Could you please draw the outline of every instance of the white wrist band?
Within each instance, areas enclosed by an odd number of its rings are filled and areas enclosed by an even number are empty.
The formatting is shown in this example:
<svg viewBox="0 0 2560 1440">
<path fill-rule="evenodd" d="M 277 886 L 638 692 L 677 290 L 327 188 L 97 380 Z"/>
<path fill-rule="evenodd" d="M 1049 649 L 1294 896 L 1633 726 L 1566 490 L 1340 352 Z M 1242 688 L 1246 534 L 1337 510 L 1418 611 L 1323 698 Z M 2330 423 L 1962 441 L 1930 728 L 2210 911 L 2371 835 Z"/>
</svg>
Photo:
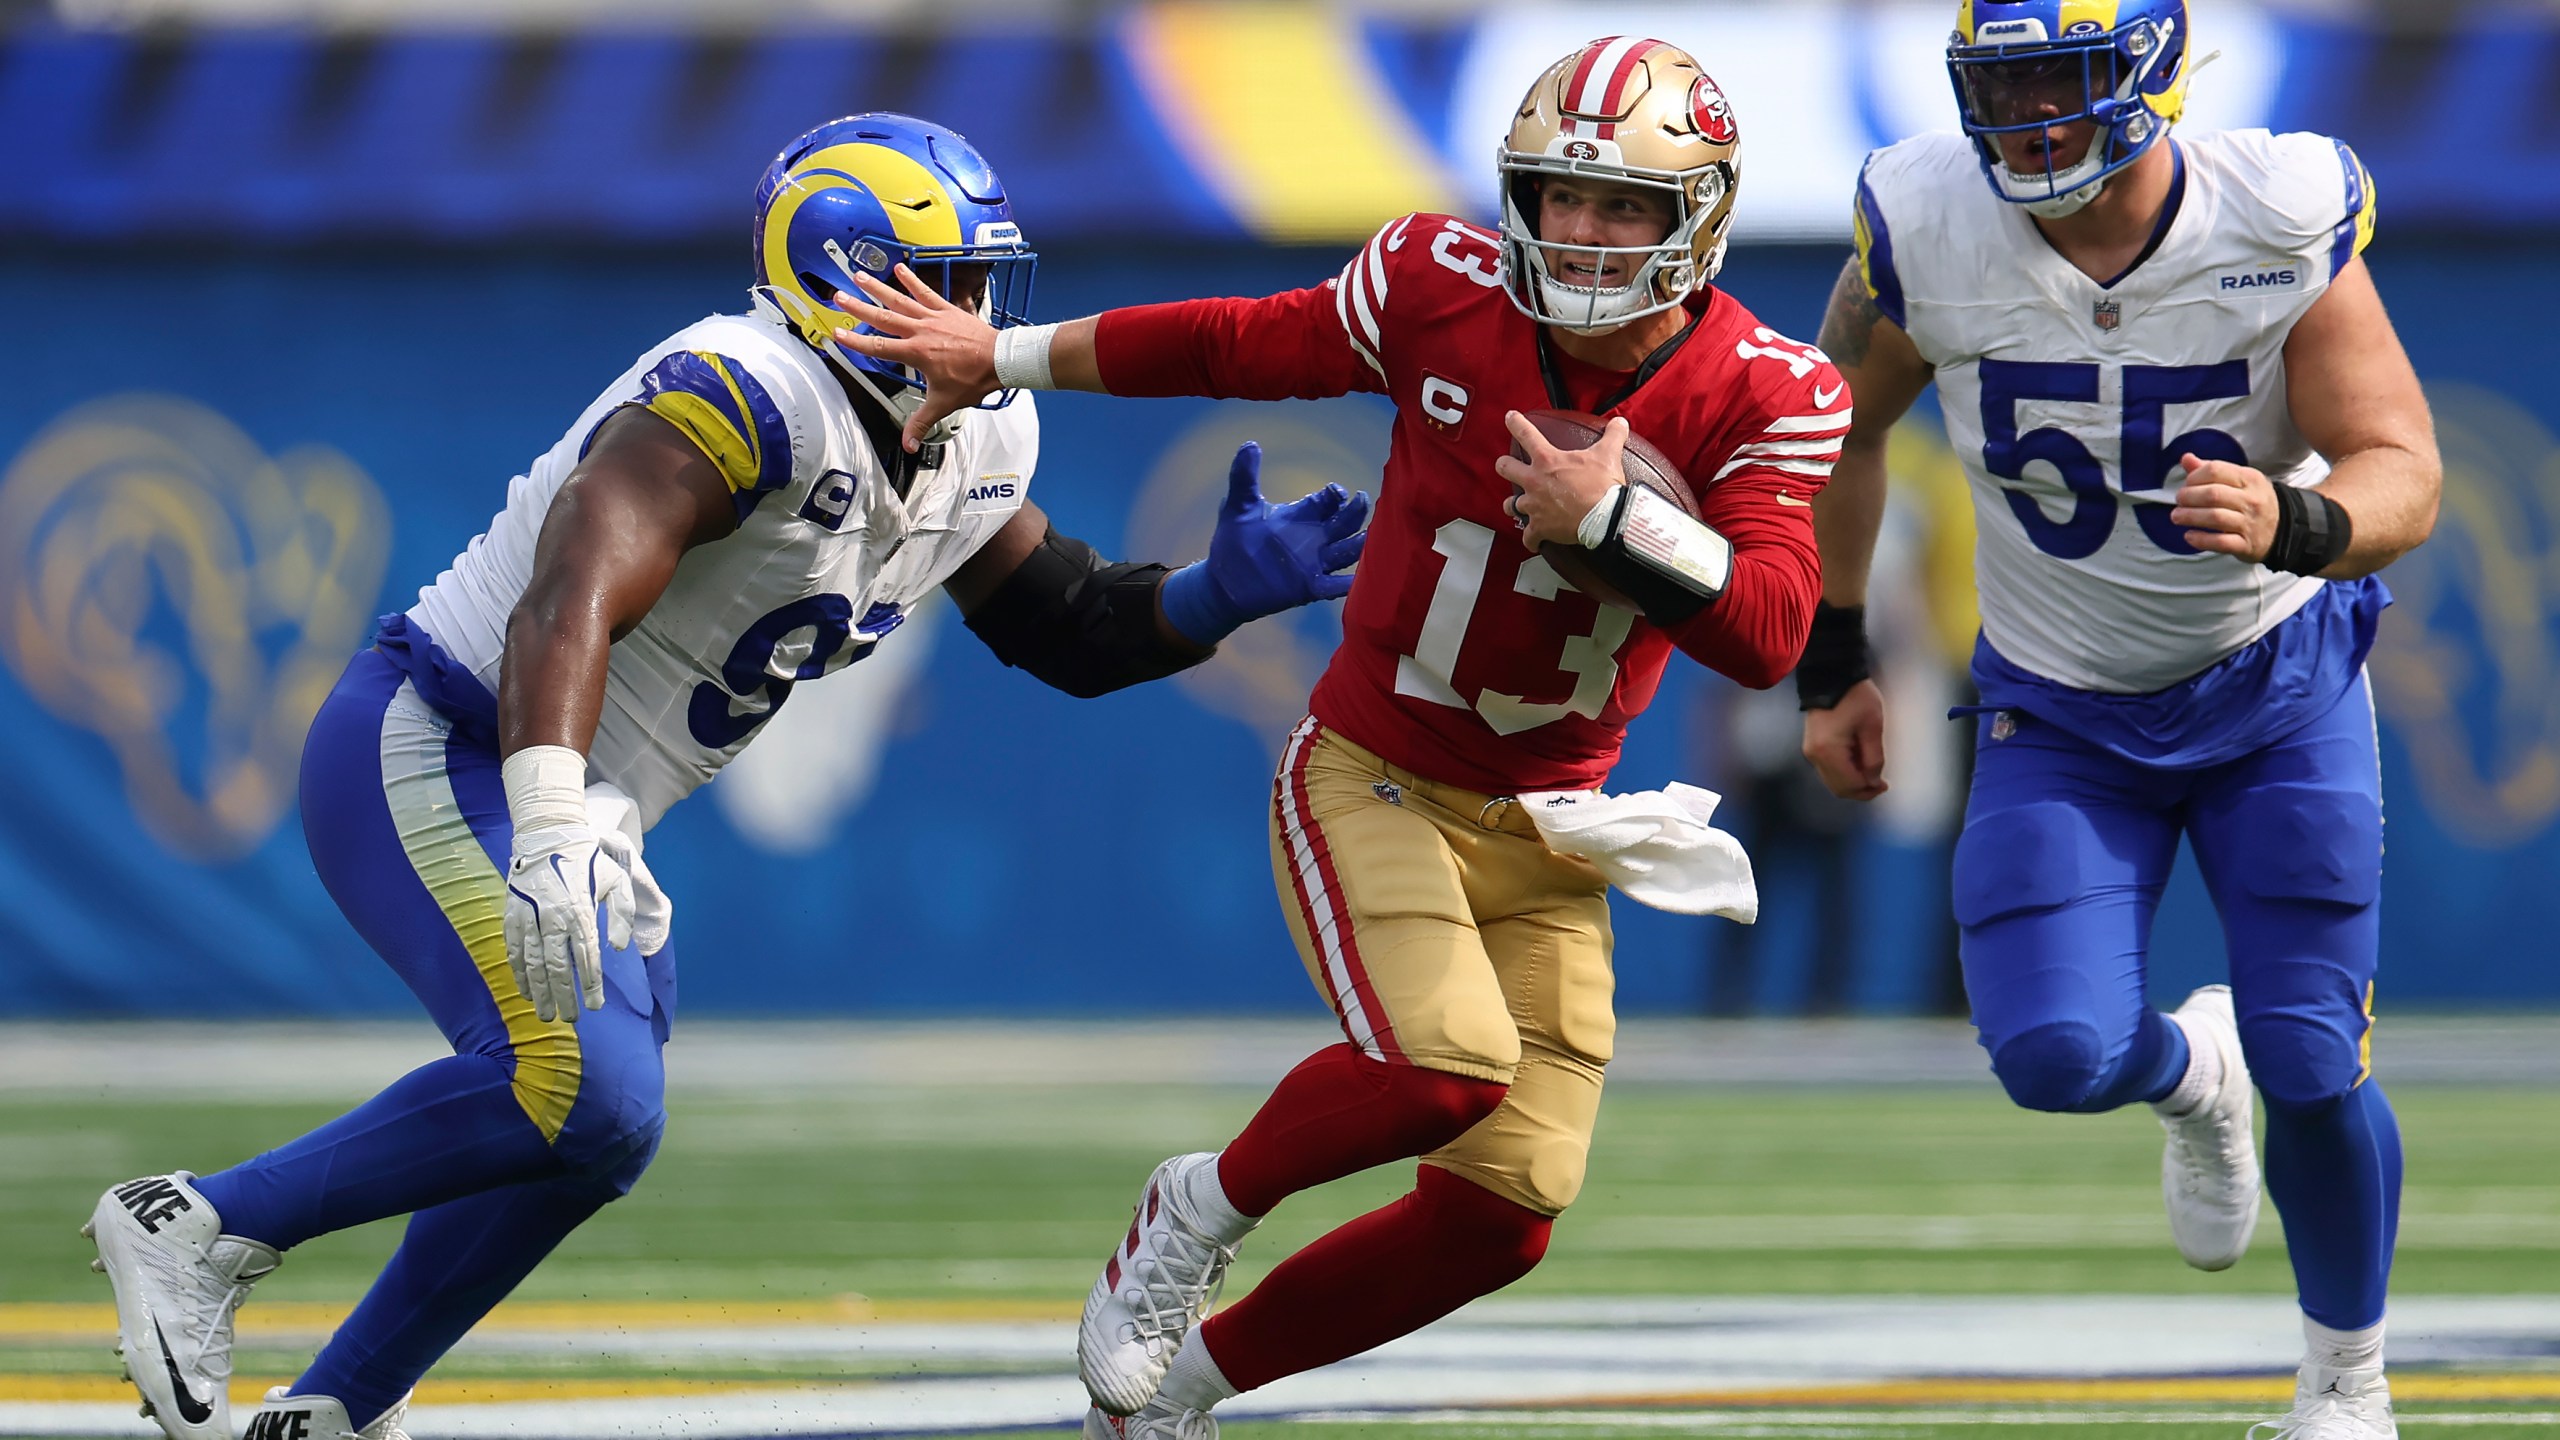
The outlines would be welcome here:
<svg viewBox="0 0 2560 1440">
<path fill-rule="evenodd" d="M 511 820 L 518 833 L 590 824 L 585 791 L 586 757 L 568 746 L 544 745 L 527 747 L 507 757 L 502 764 L 502 779 Z"/>
<path fill-rule="evenodd" d="M 1628 488 L 1622 481 L 1588 511 L 1577 527 L 1576 541 L 1585 549 L 1596 549 L 1606 543 L 1616 523 L 1621 508 L 1627 499 Z"/>
<path fill-rule="evenodd" d="M 994 370 L 999 386 L 1006 389 L 1053 390 L 1055 386 L 1051 365 L 1051 350 L 1059 324 L 1042 324 L 1010 327 L 997 332 L 994 353 Z"/>
</svg>

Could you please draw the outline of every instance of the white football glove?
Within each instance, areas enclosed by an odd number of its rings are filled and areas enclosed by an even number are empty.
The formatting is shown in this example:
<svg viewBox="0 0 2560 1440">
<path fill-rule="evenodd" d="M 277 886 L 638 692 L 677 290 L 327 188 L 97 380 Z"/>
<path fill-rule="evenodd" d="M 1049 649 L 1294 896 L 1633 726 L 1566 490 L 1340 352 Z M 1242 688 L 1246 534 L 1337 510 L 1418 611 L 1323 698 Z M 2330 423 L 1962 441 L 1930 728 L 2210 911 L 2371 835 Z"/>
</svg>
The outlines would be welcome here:
<svg viewBox="0 0 2560 1440">
<path fill-rule="evenodd" d="M 602 782 L 586 787 L 587 809 L 601 848 L 628 872 L 634 901 L 630 941 L 642 957 L 657 955 L 671 936 L 672 902 L 655 881 L 643 857 L 642 833 L 636 804 L 616 786 Z"/>
<path fill-rule="evenodd" d="M 585 757 L 566 747 L 537 745 L 507 757 L 501 770 L 515 829 L 503 929 L 510 965 L 519 988 L 543 1022 L 571 1016 L 575 1005 L 598 1010 L 605 1001 L 596 913 L 604 909 L 606 936 L 617 948 L 630 942 L 636 904 L 628 870 L 602 842 L 588 815 L 584 785 Z"/>
</svg>

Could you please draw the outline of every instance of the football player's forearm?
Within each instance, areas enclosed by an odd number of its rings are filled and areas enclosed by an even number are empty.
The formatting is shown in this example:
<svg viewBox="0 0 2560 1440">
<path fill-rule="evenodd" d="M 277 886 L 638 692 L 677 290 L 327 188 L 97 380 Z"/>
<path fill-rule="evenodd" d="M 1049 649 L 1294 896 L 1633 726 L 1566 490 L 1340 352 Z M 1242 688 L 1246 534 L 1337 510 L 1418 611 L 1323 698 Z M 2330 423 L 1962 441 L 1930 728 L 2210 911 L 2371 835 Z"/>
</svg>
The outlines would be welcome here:
<svg viewBox="0 0 2560 1440">
<path fill-rule="evenodd" d="M 1219 298 L 1125 307 L 1095 317 L 1091 345 L 1097 387 L 1122 396 L 1252 399 L 1325 398 L 1345 394 L 1361 384 L 1330 304 L 1318 305 L 1303 291 L 1256 299 Z"/>
<path fill-rule="evenodd" d="M 599 721 L 612 632 L 596 593 L 578 594 L 576 585 L 531 586 L 509 619 L 498 694 L 502 757 L 532 746 L 554 745 L 587 752 Z"/>
<path fill-rule="evenodd" d="M 1665 631 L 1684 654 L 1749 688 L 1768 689 L 1793 670 L 1803 652 L 1823 582 L 1811 528 L 1801 508 L 1777 505 L 1775 496 L 1803 483 L 1799 477 L 1753 473 L 1737 476 L 1710 491 L 1707 520 L 1735 545 L 1731 576 L 1723 593 L 1696 616 Z"/>
<path fill-rule="evenodd" d="M 1864 436 L 1852 431 L 1825 487 L 1813 498 L 1813 520 L 1821 563 L 1820 598 L 1837 608 L 1863 606 L 1872 562 L 1886 507 L 1888 479 L 1883 436 Z"/>
<path fill-rule="evenodd" d="M 2441 462 L 2430 444 L 2423 452 L 2411 447 L 2384 444 L 2342 457 L 2319 488 L 2347 512 L 2351 528 L 2349 547 L 2339 559 L 2319 572 L 2322 578 L 2344 581 L 2375 573 L 2428 539 L 2436 520 L 2441 484 Z"/>
</svg>

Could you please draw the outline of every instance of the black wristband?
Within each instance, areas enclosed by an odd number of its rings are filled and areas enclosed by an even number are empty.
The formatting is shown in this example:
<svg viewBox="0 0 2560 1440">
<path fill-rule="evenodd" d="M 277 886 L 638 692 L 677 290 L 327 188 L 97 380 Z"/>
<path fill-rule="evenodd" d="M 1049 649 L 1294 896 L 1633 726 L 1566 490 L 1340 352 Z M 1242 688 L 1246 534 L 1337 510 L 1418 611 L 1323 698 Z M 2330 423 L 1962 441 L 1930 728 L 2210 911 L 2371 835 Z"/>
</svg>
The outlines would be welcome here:
<svg viewBox="0 0 2560 1440">
<path fill-rule="evenodd" d="M 2275 571 L 2309 576 L 2327 568 L 2348 550 L 2353 528 L 2346 509 L 2317 488 L 2276 485 L 2277 515 L 2275 530 L 2262 564 Z"/>
<path fill-rule="evenodd" d="M 1864 606 L 1836 607 L 1824 601 L 1817 605 L 1806 647 L 1795 673 L 1800 711 L 1833 709 L 1849 691 L 1872 674 L 1873 655 L 1864 630 Z"/>
</svg>

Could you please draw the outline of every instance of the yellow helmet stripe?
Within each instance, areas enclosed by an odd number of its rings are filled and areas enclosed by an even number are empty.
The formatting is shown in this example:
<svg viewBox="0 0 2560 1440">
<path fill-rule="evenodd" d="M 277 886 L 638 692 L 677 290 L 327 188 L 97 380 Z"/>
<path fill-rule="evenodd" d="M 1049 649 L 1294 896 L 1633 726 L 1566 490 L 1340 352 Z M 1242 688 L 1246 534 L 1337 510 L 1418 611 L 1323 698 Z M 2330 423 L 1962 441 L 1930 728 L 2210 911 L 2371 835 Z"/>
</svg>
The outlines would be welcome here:
<svg viewBox="0 0 2560 1440">
<path fill-rule="evenodd" d="M 818 173 L 833 171 L 853 178 L 879 202 L 901 242 L 914 247 L 956 247 L 965 243 L 954 198 L 940 179 L 914 158 L 883 145 L 858 142 L 828 147 L 808 155 L 794 167 L 795 178 L 820 188 L 844 183 L 843 179 Z"/>
<path fill-rule="evenodd" d="M 764 273 L 780 282 L 795 273 L 787 251 L 791 224 L 798 208 L 814 196 L 836 188 L 860 188 L 877 201 L 900 242 L 914 247 L 955 247 L 964 243 L 958 214 L 948 189 L 920 163 L 889 147 L 860 142 L 828 147 L 803 158 L 768 206 L 763 231 Z M 799 326 L 813 343 L 823 343 L 823 326 L 814 332 L 809 324 Z M 810 297 L 823 308 L 833 297 L 822 294 Z"/>
<path fill-rule="evenodd" d="M 1426 142 L 1416 133 L 1370 61 L 1351 23 L 1330 7 L 1239 0 L 1219 5 L 1159 3 L 1137 11 L 1124 29 L 1124 42 L 1156 119 L 1193 169 L 1244 223 L 1261 238 L 1303 243 L 1363 239 L 1384 221 L 1413 210 L 1455 210 L 1454 193 Z"/>
</svg>

